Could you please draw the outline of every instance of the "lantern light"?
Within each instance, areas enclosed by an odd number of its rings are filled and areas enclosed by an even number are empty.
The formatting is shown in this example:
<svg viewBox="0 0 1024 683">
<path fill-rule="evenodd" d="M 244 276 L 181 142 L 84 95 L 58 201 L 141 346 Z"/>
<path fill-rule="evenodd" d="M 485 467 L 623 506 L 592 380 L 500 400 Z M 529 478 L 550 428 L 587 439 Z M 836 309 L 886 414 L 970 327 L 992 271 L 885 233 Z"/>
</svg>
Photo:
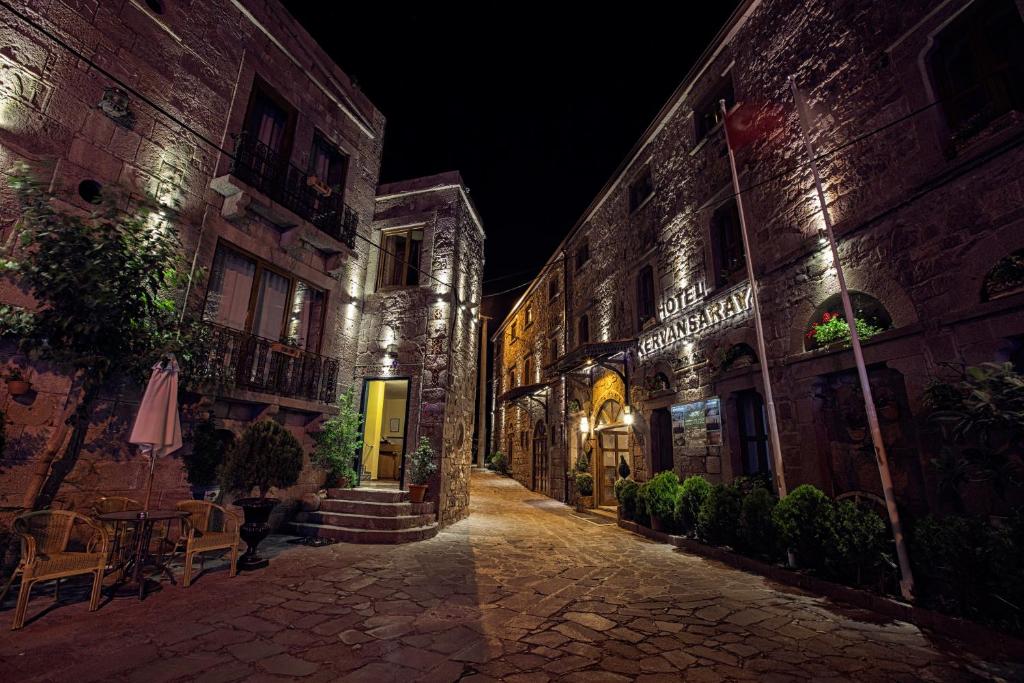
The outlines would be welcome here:
<svg viewBox="0 0 1024 683">
<path fill-rule="evenodd" d="M 588 433 L 590 430 L 589 421 L 587 416 L 580 417 L 580 431 L 583 433 Z"/>
</svg>

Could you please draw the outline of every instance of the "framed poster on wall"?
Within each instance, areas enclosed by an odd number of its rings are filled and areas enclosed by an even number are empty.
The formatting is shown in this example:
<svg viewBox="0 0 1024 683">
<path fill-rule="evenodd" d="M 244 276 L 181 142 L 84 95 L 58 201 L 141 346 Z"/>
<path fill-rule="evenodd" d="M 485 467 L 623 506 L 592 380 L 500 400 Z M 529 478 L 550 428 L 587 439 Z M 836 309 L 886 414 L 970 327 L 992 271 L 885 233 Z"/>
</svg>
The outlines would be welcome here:
<svg viewBox="0 0 1024 683">
<path fill-rule="evenodd" d="M 685 404 L 677 404 L 670 407 L 672 426 L 673 446 L 684 448 L 700 448 L 708 446 L 718 446 L 722 445 L 720 398 L 714 397 L 709 399 Z"/>
</svg>

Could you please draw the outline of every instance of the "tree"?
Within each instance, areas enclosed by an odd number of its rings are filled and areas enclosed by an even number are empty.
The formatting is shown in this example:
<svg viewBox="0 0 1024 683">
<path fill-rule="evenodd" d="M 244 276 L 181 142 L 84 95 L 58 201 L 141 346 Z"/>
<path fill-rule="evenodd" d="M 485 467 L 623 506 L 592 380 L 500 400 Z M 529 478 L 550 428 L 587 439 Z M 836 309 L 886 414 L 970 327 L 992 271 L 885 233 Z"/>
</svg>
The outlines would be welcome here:
<svg viewBox="0 0 1024 683">
<path fill-rule="evenodd" d="M 354 467 L 355 459 L 363 444 L 363 417 L 355 406 L 354 388 L 350 387 L 338 397 L 336 405 L 338 413 L 324 422 L 322 431 L 317 440 L 314 452 L 314 463 L 328 471 L 327 487 L 333 486 L 344 479 L 349 487 L 354 487 L 358 476 Z"/>
<path fill-rule="evenodd" d="M 12 183 L 21 213 L 17 243 L 5 248 L 0 269 L 37 302 L 36 310 L 0 306 L 0 334 L 20 337 L 20 349 L 33 360 L 51 362 L 71 377 L 69 399 L 57 431 L 49 441 L 25 496 L 25 506 L 37 510 L 50 506 L 66 476 L 72 471 L 82 450 L 90 419 L 102 388 L 114 377 L 142 378 L 163 352 L 179 350 L 176 297 L 183 291 L 185 269 L 175 231 L 165 222 L 163 211 L 148 201 L 130 202 L 118 197 L 106 197 L 89 214 L 62 207 L 21 165 L 14 171 Z"/>
<path fill-rule="evenodd" d="M 301 472 L 303 463 L 303 449 L 297 438 L 277 422 L 265 419 L 249 425 L 229 451 L 221 469 L 221 481 L 225 489 L 248 495 L 254 487 L 258 489 L 260 498 L 265 499 L 271 487 L 282 489 L 295 485 Z"/>
</svg>

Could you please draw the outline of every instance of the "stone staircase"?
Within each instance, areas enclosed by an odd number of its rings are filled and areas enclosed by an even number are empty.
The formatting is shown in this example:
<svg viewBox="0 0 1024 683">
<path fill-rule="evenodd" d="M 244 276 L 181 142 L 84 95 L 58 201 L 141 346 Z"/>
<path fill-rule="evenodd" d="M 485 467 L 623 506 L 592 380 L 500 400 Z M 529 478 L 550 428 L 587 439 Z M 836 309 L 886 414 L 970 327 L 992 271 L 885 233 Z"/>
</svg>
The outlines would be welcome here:
<svg viewBox="0 0 1024 683">
<path fill-rule="evenodd" d="M 293 526 L 296 533 L 301 536 L 328 538 L 350 543 L 373 544 L 396 544 L 418 541 L 433 537 L 437 534 L 438 526 L 433 502 L 415 503 L 409 502 L 409 492 L 395 489 L 356 488 L 352 489 L 329 489 L 327 498 L 321 501 L 319 510 L 300 514 Z"/>
</svg>

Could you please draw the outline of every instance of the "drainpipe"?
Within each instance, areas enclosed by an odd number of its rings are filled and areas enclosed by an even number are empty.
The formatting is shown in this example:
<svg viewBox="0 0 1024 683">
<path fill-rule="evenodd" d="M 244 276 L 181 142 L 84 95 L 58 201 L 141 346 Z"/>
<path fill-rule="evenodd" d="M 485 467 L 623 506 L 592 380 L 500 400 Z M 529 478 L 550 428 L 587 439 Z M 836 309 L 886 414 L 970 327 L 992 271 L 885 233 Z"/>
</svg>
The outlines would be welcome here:
<svg viewBox="0 0 1024 683">
<path fill-rule="evenodd" d="M 477 454 L 476 463 L 478 467 L 483 467 L 485 463 L 486 439 L 486 418 L 485 414 L 486 406 L 487 364 L 487 344 L 488 322 L 491 318 L 480 314 L 481 332 L 479 354 L 480 352 L 478 386 L 478 412 L 477 435 Z"/>
</svg>

